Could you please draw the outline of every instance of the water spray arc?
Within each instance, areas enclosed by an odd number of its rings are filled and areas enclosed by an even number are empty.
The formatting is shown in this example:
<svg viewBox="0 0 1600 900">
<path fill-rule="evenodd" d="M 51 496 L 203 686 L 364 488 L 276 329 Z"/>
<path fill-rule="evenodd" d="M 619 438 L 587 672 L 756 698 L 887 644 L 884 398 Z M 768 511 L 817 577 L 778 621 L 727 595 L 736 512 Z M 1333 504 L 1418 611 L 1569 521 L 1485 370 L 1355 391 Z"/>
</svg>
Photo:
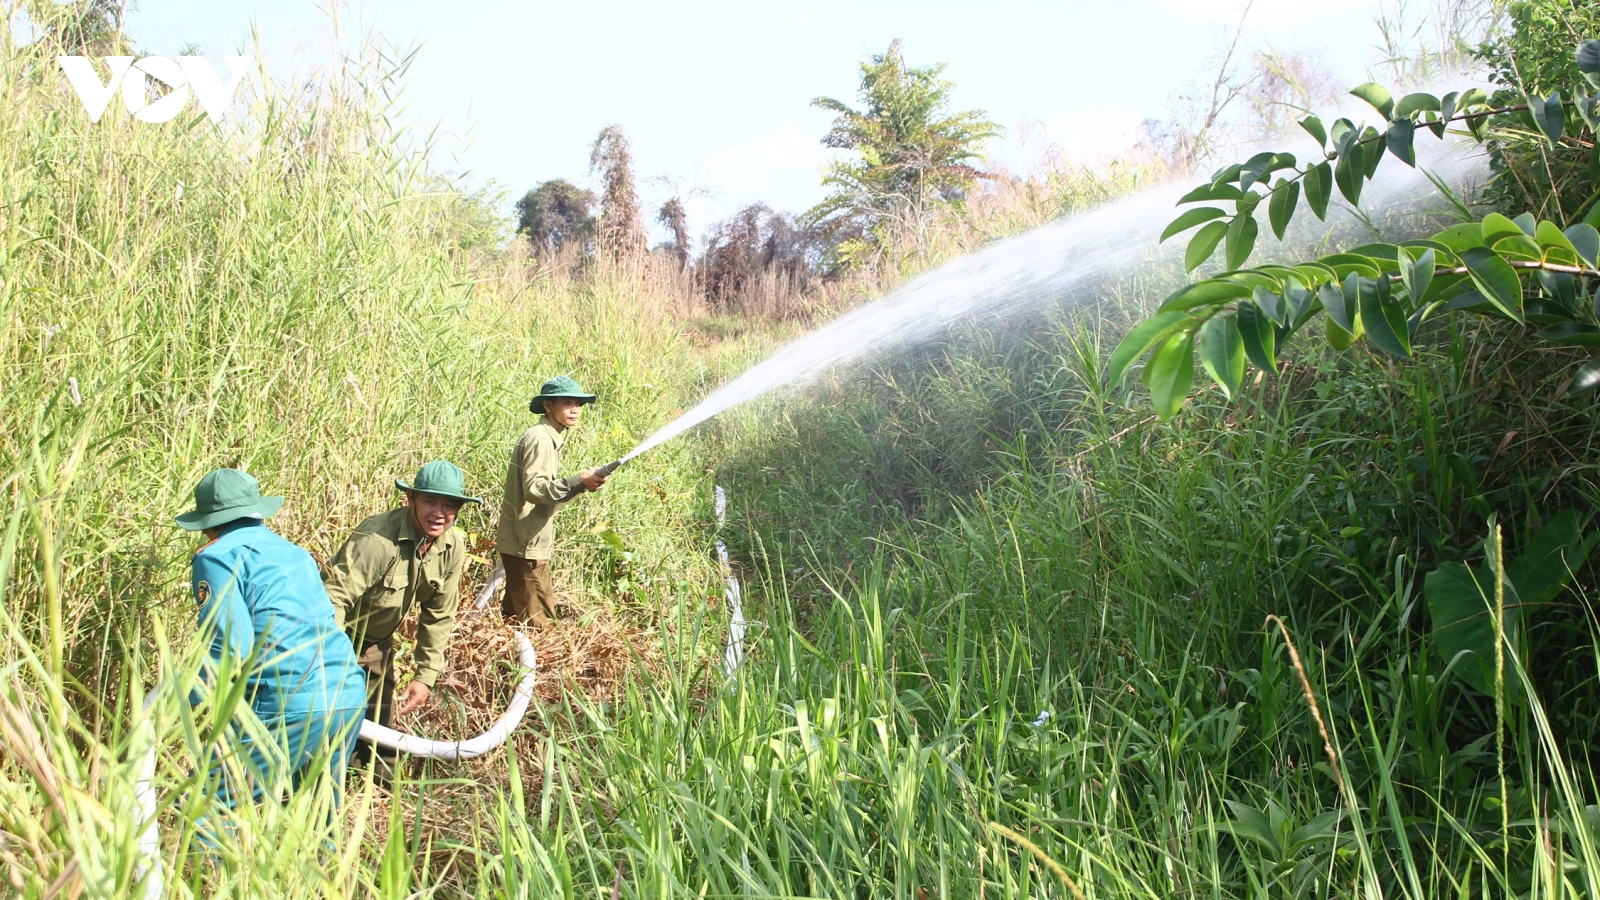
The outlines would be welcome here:
<svg viewBox="0 0 1600 900">
<path fill-rule="evenodd" d="M 874 353 L 919 345 L 940 338 L 954 325 L 977 322 L 1002 324 L 1013 315 L 1054 302 L 1086 307 L 1100 300 L 1099 289 L 1134 271 L 1176 287 L 1182 274 L 1180 241 L 1161 246 L 1158 239 L 1179 198 L 1191 185 L 1186 181 L 1158 186 L 1007 239 L 922 274 L 886 297 L 866 304 L 779 348 L 773 355 L 706 397 L 695 407 L 657 431 L 609 468 L 608 472 L 723 412 L 781 387 L 804 383 L 837 366 L 857 362 Z M 1417 168 L 1388 167 L 1369 185 L 1363 206 L 1374 211 L 1389 203 L 1407 205 L 1434 189 L 1428 173 L 1450 184 L 1484 169 L 1484 156 L 1471 144 L 1456 142 L 1419 147 Z M 1298 222 L 1287 237 L 1285 251 L 1316 246 L 1330 229 L 1364 226 L 1365 218 L 1338 211 L 1330 210 L 1327 224 Z"/>
</svg>

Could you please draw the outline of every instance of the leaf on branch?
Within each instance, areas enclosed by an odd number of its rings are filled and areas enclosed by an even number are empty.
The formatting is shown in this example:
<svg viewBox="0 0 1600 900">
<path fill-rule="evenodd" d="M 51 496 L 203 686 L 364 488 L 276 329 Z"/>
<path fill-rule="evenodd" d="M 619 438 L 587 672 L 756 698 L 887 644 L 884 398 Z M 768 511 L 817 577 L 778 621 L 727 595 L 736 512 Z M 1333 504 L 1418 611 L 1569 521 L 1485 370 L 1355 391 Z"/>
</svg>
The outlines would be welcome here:
<svg viewBox="0 0 1600 900">
<path fill-rule="evenodd" d="M 1346 118 L 1341 118 L 1336 120 L 1330 130 L 1330 137 L 1340 155 L 1344 155 L 1347 151 L 1350 142 L 1358 136 L 1358 130 L 1352 121 Z"/>
<path fill-rule="evenodd" d="M 1299 123 L 1304 130 L 1317 140 L 1319 148 L 1325 146 L 1327 142 L 1327 132 L 1321 120 L 1316 115 L 1309 115 Z"/>
<path fill-rule="evenodd" d="M 1504 318 L 1500 308 L 1476 289 L 1467 288 L 1461 290 L 1446 301 L 1446 308 L 1451 310 L 1472 312 Z"/>
<path fill-rule="evenodd" d="M 1334 177 L 1341 194 L 1353 205 L 1359 205 L 1359 199 L 1363 183 L 1361 164 L 1348 154 L 1341 154 L 1334 169 Z"/>
<path fill-rule="evenodd" d="M 1490 213 L 1481 221 L 1481 242 L 1483 246 L 1491 247 L 1504 237 L 1525 234 L 1524 230 L 1514 221 L 1498 213 Z"/>
<path fill-rule="evenodd" d="M 1486 248 L 1471 248 L 1462 252 L 1462 260 L 1479 292 L 1506 315 L 1521 324 L 1523 320 L 1521 282 L 1515 270 L 1494 251 Z"/>
<path fill-rule="evenodd" d="M 1600 348 L 1600 328 L 1585 323 L 1575 322 L 1564 322 L 1541 330 L 1535 334 L 1539 339 L 1569 346 L 1578 346 L 1594 348 Z"/>
<path fill-rule="evenodd" d="M 1307 170 L 1304 179 L 1306 196 L 1309 207 L 1319 220 L 1325 220 L 1333 183 L 1333 174 L 1331 165 L 1327 162 L 1323 162 Z"/>
<path fill-rule="evenodd" d="M 1579 69 L 1593 86 L 1600 88 L 1600 40 L 1591 40 L 1581 44 L 1576 54 L 1576 62 Z"/>
<path fill-rule="evenodd" d="M 1523 261 L 1536 262 L 1542 260 L 1543 255 L 1539 246 L 1533 239 L 1526 235 L 1521 233 L 1500 238 L 1492 244 L 1492 249 L 1498 254 L 1508 259 Z"/>
<path fill-rule="evenodd" d="M 1458 92 L 1449 92 L 1441 99 L 1440 108 L 1440 119 L 1441 125 L 1453 117 L 1457 108 L 1457 102 L 1460 95 Z"/>
<path fill-rule="evenodd" d="M 1394 102 L 1389 91 L 1376 83 L 1369 82 L 1358 86 L 1350 91 L 1351 94 L 1367 102 L 1375 108 L 1385 120 L 1390 119 L 1394 109 Z"/>
<path fill-rule="evenodd" d="M 1414 340 L 1416 334 L 1421 325 L 1439 310 L 1444 308 L 1444 301 L 1437 301 L 1418 308 L 1406 321 L 1409 336 Z"/>
<path fill-rule="evenodd" d="M 1169 337 L 1153 353 L 1143 372 L 1143 379 L 1150 392 L 1157 416 L 1163 421 L 1171 418 L 1180 408 L 1190 389 L 1193 377 L 1194 337 L 1190 332 L 1180 332 Z"/>
<path fill-rule="evenodd" d="M 1225 252 L 1226 258 L 1226 267 L 1231 270 L 1241 268 L 1253 250 L 1258 231 L 1258 226 L 1252 214 L 1242 213 L 1234 218 L 1227 231 Z"/>
<path fill-rule="evenodd" d="M 1172 332 L 1184 326 L 1191 318 L 1184 310 L 1157 312 L 1159 313 L 1133 327 L 1112 352 L 1105 371 L 1105 383 L 1114 386 L 1121 381 L 1130 365 L 1153 345 L 1169 336 Z"/>
<path fill-rule="evenodd" d="M 1243 164 L 1239 178 L 1239 186 L 1242 191 L 1247 191 L 1256 183 L 1263 180 L 1266 175 L 1271 171 L 1278 154 L 1269 151 L 1256 154 Z"/>
<path fill-rule="evenodd" d="M 1379 271 L 1399 272 L 1398 245 L 1378 242 L 1361 245 L 1350 249 L 1340 254 L 1334 254 L 1335 257 L 1358 257 L 1369 265 L 1376 266 Z"/>
<path fill-rule="evenodd" d="M 1455 265 L 1455 255 L 1448 245 L 1433 239 L 1412 239 L 1401 242 L 1400 246 L 1413 251 L 1413 259 L 1422 249 L 1434 249 L 1436 254 L 1436 266 L 1451 267 Z"/>
<path fill-rule="evenodd" d="M 1434 235 L 1432 239 L 1442 244 L 1458 255 L 1467 249 L 1486 246 L 1484 239 L 1484 231 L 1482 225 L 1476 222 L 1468 222 L 1452 226 Z"/>
<path fill-rule="evenodd" d="M 1252 303 L 1239 305 L 1237 316 L 1238 325 L 1245 351 L 1250 361 L 1260 368 L 1276 374 L 1276 330 L 1270 320 Z"/>
<path fill-rule="evenodd" d="M 1313 312 L 1313 294 L 1296 279 L 1285 279 L 1283 296 L 1287 305 L 1287 327 L 1292 330 L 1302 326 Z"/>
<path fill-rule="evenodd" d="M 1578 255 L 1587 265 L 1594 267 L 1600 264 L 1600 231 L 1593 225 L 1586 223 L 1578 223 L 1568 228 L 1564 233 Z"/>
<path fill-rule="evenodd" d="M 1191 272 L 1207 260 L 1230 229 L 1228 223 L 1215 221 L 1202 226 L 1190 240 L 1185 253 L 1185 272 Z"/>
<path fill-rule="evenodd" d="M 1238 179 L 1243 168 L 1242 164 L 1233 164 L 1220 169 L 1212 176 L 1212 186 L 1219 186 L 1229 182 L 1233 182 Z"/>
<path fill-rule="evenodd" d="M 1330 318 L 1325 316 L 1323 320 L 1325 335 L 1331 346 L 1336 350 L 1341 352 L 1349 348 L 1354 342 L 1355 336 L 1338 325 Z"/>
<path fill-rule="evenodd" d="M 1371 179 L 1375 174 L 1383 157 L 1385 147 L 1380 134 L 1376 129 L 1369 126 L 1362 134 L 1362 142 L 1360 146 L 1362 167 L 1361 174 L 1366 179 Z"/>
<path fill-rule="evenodd" d="M 1375 278 L 1382 274 L 1385 270 L 1380 260 L 1355 252 L 1348 252 L 1329 255 L 1322 258 L 1321 262 L 1333 269 L 1342 280 L 1349 272 L 1356 272 L 1364 276 Z M 1393 267 L 1398 270 L 1397 262 Z"/>
<path fill-rule="evenodd" d="M 1252 292 L 1252 300 L 1268 319 L 1280 327 L 1286 324 L 1286 311 L 1282 296 L 1263 286 L 1255 286 Z"/>
<path fill-rule="evenodd" d="M 1218 184 L 1206 183 L 1192 190 L 1179 199 L 1176 205 L 1181 205 L 1194 202 L 1215 201 L 1237 201 L 1243 197 L 1243 192 L 1233 184 Z"/>
<path fill-rule="evenodd" d="M 1343 331 L 1353 335 L 1356 329 L 1357 292 L 1354 285 L 1354 280 L 1360 277 L 1353 273 L 1345 277 L 1344 287 L 1331 283 L 1322 285 L 1319 289 L 1318 296 L 1322 303 L 1328 320 L 1334 323 Z"/>
<path fill-rule="evenodd" d="M 1411 355 L 1409 332 L 1404 315 L 1392 300 L 1388 278 L 1368 279 L 1357 276 L 1357 285 L 1359 296 L 1361 321 L 1370 339 L 1381 349 L 1392 356 L 1406 358 Z"/>
<path fill-rule="evenodd" d="M 1600 386 L 1600 357 L 1584 363 L 1578 370 L 1566 394 L 1569 398 L 1589 392 Z"/>
<path fill-rule="evenodd" d="M 1413 306 L 1420 307 L 1433 279 L 1436 266 L 1436 254 L 1432 248 L 1425 249 L 1414 258 L 1406 248 L 1400 248 L 1398 257 L 1401 277 Z"/>
<path fill-rule="evenodd" d="M 1294 270 L 1302 276 L 1301 281 L 1309 287 L 1314 288 L 1326 282 L 1338 283 L 1339 275 L 1332 267 L 1317 261 L 1313 261 L 1293 266 Z"/>
<path fill-rule="evenodd" d="M 1594 132 L 1600 132 L 1600 109 L 1597 109 L 1597 98 L 1589 94 L 1582 82 L 1574 84 L 1574 107 L 1584 125 Z"/>
<path fill-rule="evenodd" d="M 1250 295 L 1252 288 L 1233 281 L 1221 279 L 1206 279 L 1186 286 L 1175 292 L 1161 305 L 1158 312 L 1183 311 L 1206 305 L 1217 305 Z"/>
<path fill-rule="evenodd" d="M 1470 289 L 1470 281 L 1467 275 L 1450 272 L 1440 274 L 1436 271 L 1431 284 L 1426 294 L 1419 299 L 1423 302 L 1443 301 L 1451 299 L 1458 292 Z"/>
<path fill-rule="evenodd" d="M 1299 182 L 1288 182 L 1280 178 L 1269 201 L 1269 223 L 1275 236 L 1282 240 L 1298 203 L 1301 188 Z"/>
<path fill-rule="evenodd" d="M 1188 210 L 1172 221 L 1161 234 L 1158 243 L 1163 243 L 1171 237 L 1188 229 L 1207 221 L 1225 216 L 1226 212 L 1222 209 L 1214 207 L 1203 207 Z"/>
<path fill-rule="evenodd" d="M 1543 254 L 1544 260 L 1569 265 L 1577 265 L 1581 263 L 1577 248 L 1555 223 L 1546 220 L 1539 223 L 1535 232 L 1534 238 Z"/>
<path fill-rule="evenodd" d="M 1553 146 L 1560 141 L 1565 129 L 1565 113 L 1560 93 L 1556 92 L 1544 99 L 1532 94 L 1527 97 L 1528 108 L 1536 124 Z"/>
<path fill-rule="evenodd" d="M 1230 400 L 1235 398 L 1242 384 L 1245 370 L 1245 356 L 1236 316 L 1218 316 L 1208 320 L 1200 331 L 1200 355 L 1203 366 Z"/>
<path fill-rule="evenodd" d="M 1440 99 L 1429 93 L 1412 93 L 1405 96 L 1396 104 L 1393 114 L 1393 119 L 1397 121 L 1409 119 L 1418 112 L 1438 112 L 1442 109 Z"/>
<path fill-rule="evenodd" d="M 1415 128 L 1411 120 L 1401 120 L 1392 123 L 1386 134 L 1385 143 L 1389 152 L 1409 166 L 1415 167 L 1414 137 Z"/>
</svg>

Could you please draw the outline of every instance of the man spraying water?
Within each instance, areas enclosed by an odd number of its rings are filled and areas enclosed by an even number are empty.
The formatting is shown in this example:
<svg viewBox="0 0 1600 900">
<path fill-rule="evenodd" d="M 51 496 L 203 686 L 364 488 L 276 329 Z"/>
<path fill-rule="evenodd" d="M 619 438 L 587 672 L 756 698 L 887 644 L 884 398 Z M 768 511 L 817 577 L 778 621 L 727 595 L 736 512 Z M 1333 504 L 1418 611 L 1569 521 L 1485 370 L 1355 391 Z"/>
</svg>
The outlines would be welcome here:
<svg viewBox="0 0 1600 900">
<path fill-rule="evenodd" d="M 553 518 L 560 508 L 584 491 L 599 491 L 614 467 L 598 467 L 562 479 L 557 472 L 567 430 L 577 425 L 584 406 L 595 401 L 595 394 L 586 393 L 572 377 L 558 376 L 545 382 L 529 404 L 530 413 L 543 413 L 538 421 L 521 435 L 512 452 L 508 466 L 496 540 L 506 576 L 506 590 L 502 600 L 502 614 L 508 619 L 528 622 L 544 628 L 556 615 L 550 576 L 550 561 L 553 549 Z"/>
</svg>

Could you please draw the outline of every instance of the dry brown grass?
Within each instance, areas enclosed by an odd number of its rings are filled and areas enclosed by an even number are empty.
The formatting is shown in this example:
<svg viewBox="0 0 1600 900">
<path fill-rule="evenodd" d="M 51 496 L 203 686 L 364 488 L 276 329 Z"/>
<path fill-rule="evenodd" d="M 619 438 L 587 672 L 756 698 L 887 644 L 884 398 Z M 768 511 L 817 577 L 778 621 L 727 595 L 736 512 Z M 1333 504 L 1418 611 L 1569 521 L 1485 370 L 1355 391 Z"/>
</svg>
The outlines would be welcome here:
<svg viewBox="0 0 1600 900">
<path fill-rule="evenodd" d="M 576 707 L 613 701 L 630 679 L 666 682 L 669 663 L 663 649 L 672 639 L 654 619 L 616 612 L 616 605 L 562 583 L 558 572 L 556 591 L 560 619 L 547 629 L 526 631 L 539 657 L 533 703 L 507 745 L 474 760 L 444 763 L 412 758 L 404 763 L 406 774 L 415 781 L 403 788 L 400 814 L 409 835 L 422 830 L 434 884 L 472 882 L 474 861 L 460 849 L 477 830 L 494 827 L 481 817 L 505 795 L 510 783 L 505 753 L 514 751 L 525 796 L 538 797 L 544 788 L 546 743 L 554 739 L 565 751 L 582 753 L 589 736 L 566 725 L 581 720 Z M 488 568 L 480 565 L 462 585 L 463 605 L 448 653 L 448 661 L 429 704 L 395 724 L 400 730 L 439 740 L 466 739 L 485 731 L 504 713 L 520 676 L 517 635 L 499 612 L 499 593 L 481 613 L 471 607 Z M 377 784 L 372 808 L 367 814 L 372 846 L 383 847 L 396 798 L 388 784 Z M 403 679 L 411 674 L 411 661 L 404 653 L 396 660 Z M 414 638 L 415 618 L 403 624 L 401 634 L 407 643 Z M 345 815 L 360 815 L 352 807 Z"/>
</svg>

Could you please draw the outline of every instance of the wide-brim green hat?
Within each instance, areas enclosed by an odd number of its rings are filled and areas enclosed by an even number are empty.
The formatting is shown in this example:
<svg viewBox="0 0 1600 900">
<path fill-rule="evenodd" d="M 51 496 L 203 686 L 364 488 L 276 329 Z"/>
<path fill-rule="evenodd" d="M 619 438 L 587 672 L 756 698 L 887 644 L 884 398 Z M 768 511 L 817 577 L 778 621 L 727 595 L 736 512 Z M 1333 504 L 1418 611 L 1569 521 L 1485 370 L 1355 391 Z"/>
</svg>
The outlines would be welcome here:
<svg viewBox="0 0 1600 900">
<path fill-rule="evenodd" d="M 542 413 L 542 402 L 547 399 L 567 398 L 579 400 L 583 405 L 596 401 L 596 395 L 584 392 L 578 382 L 569 376 L 562 375 L 550 379 L 544 382 L 539 392 L 534 395 L 529 405 L 530 412 Z"/>
<path fill-rule="evenodd" d="M 195 509 L 175 516 L 176 523 L 185 530 L 199 531 L 244 518 L 265 519 L 279 510 L 285 499 L 280 496 L 262 497 L 257 480 L 246 472 L 230 468 L 215 470 L 203 477 L 194 490 Z"/>
<path fill-rule="evenodd" d="M 478 504 L 484 503 L 481 498 L 468 495 L 465 491 L 465 475 L 460 468 L 447 461 L 434 461 L 421 466 L 411 484 L 396 479 L 395 484 L 401 491 L 413 491 Z"/>
</svg>

